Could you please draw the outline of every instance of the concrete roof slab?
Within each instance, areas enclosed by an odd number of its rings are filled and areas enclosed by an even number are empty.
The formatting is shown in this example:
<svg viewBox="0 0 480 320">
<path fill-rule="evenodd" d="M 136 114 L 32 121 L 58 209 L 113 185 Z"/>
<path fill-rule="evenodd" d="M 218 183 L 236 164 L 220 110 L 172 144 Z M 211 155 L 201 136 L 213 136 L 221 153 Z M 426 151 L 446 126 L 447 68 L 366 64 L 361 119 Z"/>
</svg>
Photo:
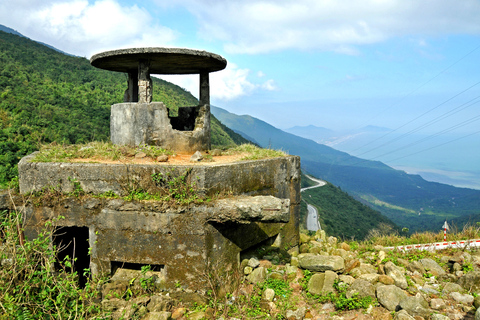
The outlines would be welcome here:
<svg viewBox="0 0 480 320">
<path fill-rule="evenodd" d="M 148 60 L 150 63 L 150 74 L 198 74 L 202 72 L 213 72 L 221 70 L 225 68 L 227 64 L 226 59 L 216 54 L 204 51 L 190 49 L 178 48 L 146 47 L 148 48 L 133 48 L 108 51 L 96 54 L 91 57 L 90 62 L 95 67 L 108 70 L 120 72 L 137 72 L 138 66 L 140 60 Z"/>
</svg>

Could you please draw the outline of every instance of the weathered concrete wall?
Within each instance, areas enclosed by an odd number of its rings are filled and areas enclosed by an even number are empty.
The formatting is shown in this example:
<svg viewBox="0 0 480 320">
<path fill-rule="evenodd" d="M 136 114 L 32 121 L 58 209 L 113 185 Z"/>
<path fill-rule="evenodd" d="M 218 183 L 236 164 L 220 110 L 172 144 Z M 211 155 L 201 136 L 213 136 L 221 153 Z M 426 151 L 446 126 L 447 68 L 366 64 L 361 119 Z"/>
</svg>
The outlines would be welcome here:
<svg viewBox="0 0 480 320">
<path fill-rule="evenodd" d="M 111 269 L 111 262 L 118 262 L 157 265 L 164 265 L 165 288 L 173 288 L 178 280 L 185 287 L 196 290 L 201 289 L 204 285 L 197 275 L 204 274 L 208 264 L 220 268 L 232 270 L 238 263 L 240 251 L 279 233 L 278 226 L 289 220 L 289 200 L 267 196 L 247 197 L 243 196 L 217 200 L 208 204 L 191 206 L 169 207 L 162 202 L 128 202 L 121 199 L 105 199 L 66 197 L 53 206 L 25 206 L 25 231 L 27 238 L 35 238 L 47 221 L 60 216 L 64 217 L 55 222 L 56 227 L 80 226 L 89 228 L 91 253 L 91 266 L 94 274 L 109 273 Z M 227 223 L 223 222 L 228 216 L 232 217 Z M 255 223 L 255 221 L 264 221 L 264 223 Z M 268 222 L 274 222 L 271 227 Z"/>
<path fill-rule="evenodd" d="M 175 178 L 188 172 L 188 183 L 194 183 L 201 192 L 210 195 L 224 191 L 228 196 L 210 203 L 184 206 L 168 206 L 165 202 L 145 201 L 126 201 L 122 199 L 108 199 L 85 196 L 79 198 L 67 197 L 51 203 L 46 202 L 38 206 L 28 204 L 25 208 L 26 225 L 25 230 L 27 237 L 32 238 L 47 220 L 60 216 L 66 217 L 56 222 L 58 226 L 84 226 L 89 228 L 89 239 L 92 255 L 91 266 L 94 273 L 110 272 L 112 262 L 164 265 L 165 288 L 174 288 L 176 282 L 180 281 L 181 285 L 192 290 L 201 290 L 204 286 L 202 275 L 206 275 L 208 268 L 227 273 L 237 268 L 241 252 L 273 237 L 277 237 L 277 243 L 284 248 L 298 245 L 298 233 L 300 194 L 300 158 L 294 156 L 252 161 L 242 161 L 226 164 L 208 164 L 185 166 L 163 165 L 141 165 L 133 164 L 123 165 L 80 163 L 32 163 L 30 155 L 19 162 L 19 179 L 21 193 L 26 194 L 51 186 L 64 193 L 73 191 L 72 179 L 79 183 L 85 192 L 97 194 L 112 190 L 120 195 L 125 195 L 130 188 L 139 188 L 152 192 L 160 191 L 152 181 L 152 174 L 161 172 L 166 177 Z"/>
<path fill-rule="evenodd" d="M 18 165 L 20 192 L 24 194 L 34 191 L 39 191 L 46 187 L 54 187 L 65 193 L 73 191 L 72 179 L 78 182 L 85 192 L 95 194 L 100 194 L 108 191 L 112 191 L 119 195 L 127 195 L 130 188 L 139 188 L 152 192 L 157 192 L 151 178 L 152 174 L 161 173 L 166 176 L 177 177 L 187 173 L 198 190 L 208 195 L 212 195 L 218 192 L 226 192 L 234 194 L 269 194 L 281 198 L 288 198 L 293 203 L 300 203 L 300 157 L 292 156 L 262 160 L 240 161 L 226 164 L 182 165 L 156 164 L 152 165 L 130 164 L 76 163 L 45 163 L 31 162 L 36 154 L 32 154 L 21 159 Z"/>
<path fill-rule="evenodd" d="M 205 105 L 194 107 L 185 107 L 179 109 L 179 119 L 171 118 L 176 130 L 172 126 L 171 119 L 168 114 L 169 110 L 162 102 L 142 103 L 138 103 L 123 103 L 112 105 L 110 122 L 111 140 L 114 144 L 136 146 L 143 145 L 155 145 L 163 148 L 180 152 L 194 152 L 198 150 L 206 150 L 210 149 L 210 109 L 209 105 Z M 175 123 L 185 123 L 188 122 L 188 126 L 184 124 L 180 129 Z"/>
</svg>

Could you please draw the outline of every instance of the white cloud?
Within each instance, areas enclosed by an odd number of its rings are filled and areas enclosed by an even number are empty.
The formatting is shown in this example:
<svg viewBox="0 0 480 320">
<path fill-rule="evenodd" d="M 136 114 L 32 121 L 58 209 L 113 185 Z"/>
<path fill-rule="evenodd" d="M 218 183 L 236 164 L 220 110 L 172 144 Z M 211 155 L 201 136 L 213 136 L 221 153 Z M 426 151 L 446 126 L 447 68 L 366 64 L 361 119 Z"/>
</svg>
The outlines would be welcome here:
<svg viewBox="0 0 480 320">
<path fill-rule="evenodd" d="M 358 54 L 357 46 L 380 42 L 393 37 L 419 35 L 435 36 L 449 34 L 480 34 L 480 25 L 477 20 L 480 15 L 480 0 L 438 0 L 434 1 L 414 0 L 344 0 L 340 1 L 328 0 L 240 0 L 223 1 L 207 0 L 173 0 L 171 1 L 188 9 L 197 17 L 201 27 L 200 34 L 205 38 L 223 41 L 225 50 L 230 53 L 263 53 L 287 49 L 318 50 L 326 50 L 349 54 Z"/>
<path fill-rule="evenodd" d="M 0 21 L 7 26 L 16 26 L 17 30 L 33 39 L 47 43 L 69 53 L 88 57 L 95 53 L 110 49 L 124 48 L 126 46 L 155 46 L 161 43 L 167 46 L 172 44 L 177 36 L 176 32 L 166 27 L 155 24 L 152 17 L 146 10 L 135 5 L 127 6 L 120 5 L 116 0 L 99 0 L 91 2 L 85 0 L 39 1 L 20 0 L 22 4 L 12 1 L 6 1 L 0 5 Z"/>
<path fill-rule="evenodd" d="M 229 63 L 226 69 L 218 72 L 210 73 L 210 92 L 211 100 L 232 100 L 242 96 L 249 95 L 258 90 L 264 90 L 268 91 L 277 90 L 274 81 L 270 79 L 260 83 L 255 83 L 250 79 L 250 70 L 238 68 L 238 66 L 233 63 Z M 198 75 L 159 75 L 159 77 L 167 81 L 174 83 L 190 92 L 195 96 L 198 97 L 199 77 Z M 259 74 L 264 74 L 260 70 Z"/>
</svg>

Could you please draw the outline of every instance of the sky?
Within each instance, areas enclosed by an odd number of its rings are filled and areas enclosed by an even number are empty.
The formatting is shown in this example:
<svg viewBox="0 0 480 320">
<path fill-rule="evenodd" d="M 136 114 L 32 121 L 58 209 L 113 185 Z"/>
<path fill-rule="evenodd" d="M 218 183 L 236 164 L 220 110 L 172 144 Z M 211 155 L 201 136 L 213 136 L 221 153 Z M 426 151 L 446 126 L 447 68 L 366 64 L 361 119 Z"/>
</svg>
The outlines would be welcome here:
<svg viewBox="0 0 480 320">
<path fill-rule="evenodd" d="M 282 129 L 311 125 L 337 130 L 355 130 L 367 125 L 390 128 L 400 133 L 418 129 L 421 134 L 435 134 L 445 129 L 460 136 L 472 134 L 480 130 L 480 80 L 480 0 L 262 0 L 143 0 L 0 0 L 0 23 L 34 40 L 44 42 L 68 53 L 88 58 L 94 54 L 107 50 L 134 47 L 176 47 L 206 50 L 223 56 L 229 63 L 225 70 L 211 74 L 211 104 L 237 114 L 249 114 Z M 186 76 L 163 76 L 198 96 L 198 78 Z"/>
</svg>

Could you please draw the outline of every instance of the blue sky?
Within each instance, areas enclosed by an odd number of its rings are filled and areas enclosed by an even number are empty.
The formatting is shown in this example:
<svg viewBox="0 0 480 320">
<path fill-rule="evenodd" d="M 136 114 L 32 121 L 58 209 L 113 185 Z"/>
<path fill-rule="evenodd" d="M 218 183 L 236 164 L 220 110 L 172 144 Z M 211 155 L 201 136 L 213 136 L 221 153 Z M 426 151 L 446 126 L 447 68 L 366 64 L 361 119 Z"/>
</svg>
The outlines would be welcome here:
<svg viewBox="0 0 480 320">
<path fill-rule="evenodd" d="M 297 126 L 314 125 L 337 130 L 357 129 L 367 125 L 386 127 L 405 132 L 426 124 L 480 95 L 480 0 L 262 0 L 150 0 L 142 1 L 120 0 L 0 0 L 0 23 L 14 29 L 30 38 L 47 43 L 69 53 L 86 57 L 105 50 L 140 46 L 177 47 L 200 49 L 220 54 L 228 60 L 228 69 L 211 75 L 211 103 L 237 114 L 250 114 L 282 129 Z M 432 134 L 480 115 L 480 101 L 421 130 L 421 134 Z M 198 95 L 198 78 L 182 77 L 165 77 Z M 461 125 L 453 132 L 460 135 L 480 131 L 480 120 L 466 125 Z"/>
<path fill-rule="evenodd" d="M 67 52 L 89 58 L 92 54 L 106 50 L 136 46 L 156 46 L 183 47 L 207 50 L 224 56 L 230 62 L 227 69 L 212 76 L 212 103 L 235 113 L 254 115 L 280 128 L 310 124 L 338 129 L 347 129 L 369 124 L 394 128 L 402 122 L 411 120 L 420 112 L 452 96 L 480 80 L 480 1 L 476 0 L 377 0 L 355 1 L 310 0 L 292 1 L 270 0 L 261 1 L 169 0 L 128 1 L 124 0 L 21 0 L 17 1 L 3 1 L 0 5 L 0 23 L 12 28 L 33 39 L 45 42 Z M 197 95 L 197 77 L 168 78 Z M 474 88 L 468 94 L 480 93 L 480 89 Z"/>
</svg>

